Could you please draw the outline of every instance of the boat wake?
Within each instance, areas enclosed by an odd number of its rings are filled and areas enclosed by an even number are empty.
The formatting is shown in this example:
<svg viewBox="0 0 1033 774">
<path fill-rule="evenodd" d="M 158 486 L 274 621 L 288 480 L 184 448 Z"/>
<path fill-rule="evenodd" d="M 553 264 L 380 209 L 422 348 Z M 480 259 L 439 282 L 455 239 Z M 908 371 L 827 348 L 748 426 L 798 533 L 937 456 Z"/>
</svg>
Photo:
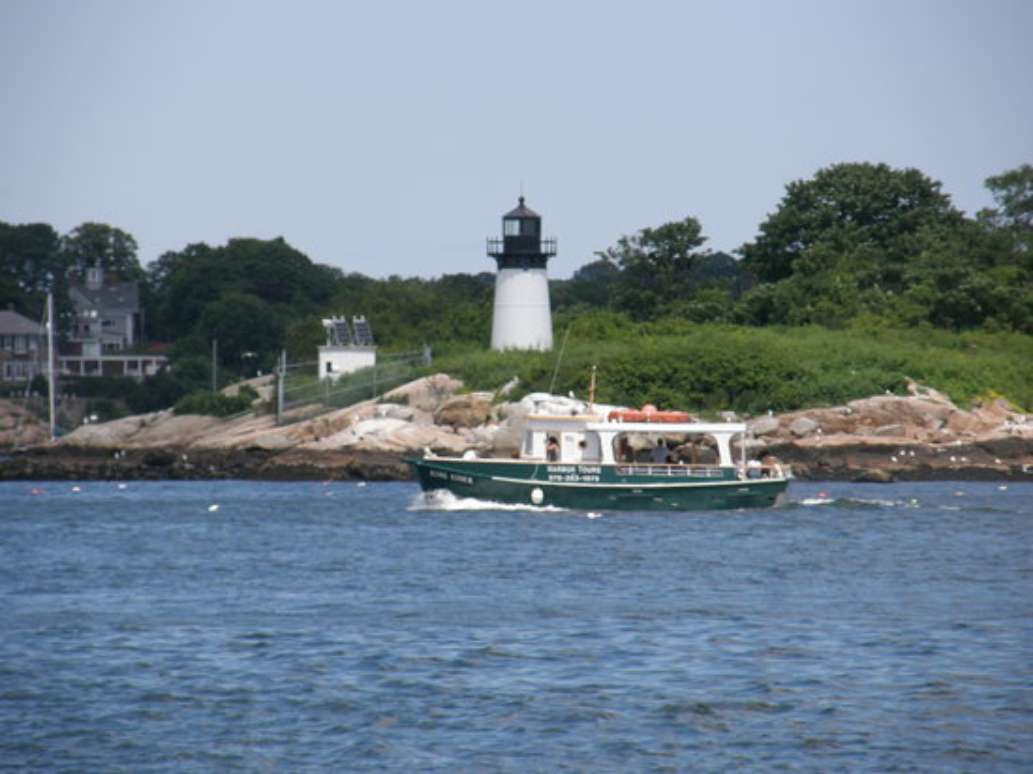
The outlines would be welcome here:
<svg viewBox="0 0 1033 774">
<path fill-rule="evenodd" d="M 428 492 L 421 492 L 414 496 L 407 509 L 413 511 L 522 511 L 550 513 L 566 512 L 566 509 L 553 506 L 536 506 L 529 504 L 510 504 L 472 498 L 458 497 L 448 490 L 441 489 Z"/>
<path fill-rule="evenodd" d="M 789 509 L 831 506 L 835 508 L 855 511 L 864 510 L 930 509 L 934 510 L 957 511 L 963 510 L 974 513 L 983 512 L 989 513 L 1006 512 L 1006 508 L 981 503 L 971 504 L 959 499 L 965 496 L 965 492 L 954 492 L 955 502 L 949 503 L 930 501 L 922 501 L 915 497 L 893 499 L 843 497 L 830 497 L 822 493 L 817 496 L 784 502 L 778 507 Z"/>
<path fill-rule="evenodd" d="M 791 500 L 784 503 L 784 507 L 792 508 L 799 507 L 833 506 L 838 508 L 857 509 L 915 508 L 921 506 L 916 498 L 895 500 L 872 498 L 831 497 L 821 494 L 815 497 L 809 497 L 798 500 Z"/>
</svg>

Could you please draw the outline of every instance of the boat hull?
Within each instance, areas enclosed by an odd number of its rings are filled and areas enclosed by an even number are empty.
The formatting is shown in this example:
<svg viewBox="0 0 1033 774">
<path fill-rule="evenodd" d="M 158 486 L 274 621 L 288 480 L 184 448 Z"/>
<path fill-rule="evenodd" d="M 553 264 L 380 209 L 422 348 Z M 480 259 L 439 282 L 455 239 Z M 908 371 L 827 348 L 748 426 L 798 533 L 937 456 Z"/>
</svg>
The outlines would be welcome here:
<svg viewBox="0 0 1033 774">
<path fill-rule="evenodd" d="M 712 468 L 689 469 L 663 465 L 669 475 L 658 475 L 645 469 L 638 473 L 633 467 L 613 465 L 576 465 L 442 458 L 408 459 L 424 491 L 447 490 L 460 497 L 531 506 L 550 506 L 580 510 L 648 510 L 679 511 L 768 507 L 777 504 L 789 481 L 783 478 L 739 480 L 732 469 Z"/>
</svg>

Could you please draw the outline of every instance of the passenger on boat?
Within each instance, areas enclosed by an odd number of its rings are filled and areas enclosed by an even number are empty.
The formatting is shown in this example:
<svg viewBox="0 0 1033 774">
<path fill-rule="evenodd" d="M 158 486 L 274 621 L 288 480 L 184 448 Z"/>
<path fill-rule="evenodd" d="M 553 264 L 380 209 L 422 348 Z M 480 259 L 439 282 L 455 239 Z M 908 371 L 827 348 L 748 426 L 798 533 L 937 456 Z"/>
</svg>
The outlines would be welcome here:
<svg viewBox="0 0 1033 774">
<path fill-rule="evenodd" d="M 559 457 L 559 445 L 557 440 L 554 436 L 550 436 L 547 441 L 546 448 L 546 455 L 547 461 L 554 462 L 558 461 Z"/>
<path fill-rule="evenodd" d="M 629 463 L 633 461 L 633 452 L 626 438 L 622 436 L 619 441 L 617 459 L 621 462 Z"/>
<path fill-rule="evenodd" d="M 663 438 L 657 439 L 657 444 L 652 451 L 652 462 L 658 464 L 663 464 L 669 462 L 669 456 L 666 444 Z"/>
</svg>

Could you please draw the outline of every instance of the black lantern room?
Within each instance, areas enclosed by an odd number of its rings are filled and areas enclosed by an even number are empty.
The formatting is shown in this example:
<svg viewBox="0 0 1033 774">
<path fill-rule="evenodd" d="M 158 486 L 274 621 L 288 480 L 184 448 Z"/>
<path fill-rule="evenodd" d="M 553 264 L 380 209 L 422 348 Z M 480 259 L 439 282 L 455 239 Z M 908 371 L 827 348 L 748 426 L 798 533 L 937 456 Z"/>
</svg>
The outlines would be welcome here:
<svg viewBox="0 0 1033 774">
<path fill-rule="evenodd" d="M 513 268 L 528 269 L 537 268 L 544 269 L 548 259 L 556 254 L 556 238 L 541 239 L 541 216 L 526 206 L 524 202 L 524 197 L 520 195 L 517 207 L 503 216 L 503 239 L 489 238 L 487 254 L 496 259 L 499 269 Z"/>
</svg>

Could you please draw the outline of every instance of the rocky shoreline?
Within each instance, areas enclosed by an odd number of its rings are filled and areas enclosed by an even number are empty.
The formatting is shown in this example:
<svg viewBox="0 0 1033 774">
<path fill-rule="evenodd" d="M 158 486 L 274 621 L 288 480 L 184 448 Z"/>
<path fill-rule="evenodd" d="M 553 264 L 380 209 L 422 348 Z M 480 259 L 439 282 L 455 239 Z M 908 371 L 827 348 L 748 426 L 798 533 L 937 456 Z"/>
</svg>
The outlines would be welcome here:
<svg viewBox="0 0 1033 774">
<path fill-rule="evenodd" d="M 504 402 L 506 388 L 497 392 L 461 393 L 462 384 L 441 373 L 410 383 L 376 400 L 278 426 L 270 415 L 251 415 L 232 420 L 160 412 L 82 427 L 53 443 L 31 442 L 45 429 L 33 427 L 27 416 L 0 404 L 0 444 L 9 448 L 0 454 L 0 480 L 168 480 L 187 479 L 408 481 L 413 475 L 403 458 L 429 448 L 441 454 L 511 455 L 518 447 L 524 417 L 533 412 L 567 413 L 585 410 L 583 402 L 539 393 L 511 403 Z M 790 465 L 798 479 L 887 482 L 899 480 L 972 480 L 1033 481 L 1033 418 L 998 399 L 963 410 L 934 390 L 912 385 L 909 396 L 876 396 L 839 406 L 750 419 L 749 456 L 772 454 Z"/>
</svg>

